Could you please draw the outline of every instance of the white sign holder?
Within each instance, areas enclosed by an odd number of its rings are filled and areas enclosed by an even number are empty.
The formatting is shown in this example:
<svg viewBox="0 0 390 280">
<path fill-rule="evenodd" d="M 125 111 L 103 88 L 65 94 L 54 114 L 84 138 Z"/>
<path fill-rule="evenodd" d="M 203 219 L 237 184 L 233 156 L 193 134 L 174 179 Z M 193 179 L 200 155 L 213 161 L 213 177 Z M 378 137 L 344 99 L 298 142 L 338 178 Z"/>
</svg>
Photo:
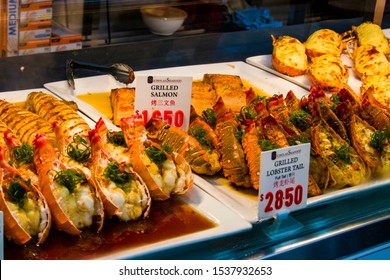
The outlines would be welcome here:
<svg viewBox="0 0 390 280">
<path fill-rule="evenodd" d="M 283 235 L 287 235 L 302 228 L 302 224 L 289 215 L 293 211 L 300 209 L 305 208 L 307 204 L 308 181 L 310 160 L 310 143 L 299 145 L 284 148 L 262 152 L 261 157 L 260 187 L 258 199 L 258 219 L 262 220 L 273 217 L 275 219 L 272 225 L 266 229 L 266 234 L 273 238 L 278 238 Z"/>
</svg>

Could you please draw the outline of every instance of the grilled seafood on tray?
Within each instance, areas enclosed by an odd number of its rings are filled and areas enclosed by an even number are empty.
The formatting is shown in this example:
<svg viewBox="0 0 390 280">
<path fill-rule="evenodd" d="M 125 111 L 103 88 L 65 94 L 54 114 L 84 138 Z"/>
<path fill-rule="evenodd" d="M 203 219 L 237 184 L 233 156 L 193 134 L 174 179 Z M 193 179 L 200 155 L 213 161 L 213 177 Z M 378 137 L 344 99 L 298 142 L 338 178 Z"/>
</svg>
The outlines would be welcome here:
<svg viewBox="0 0 390 280">
<path fill-rule="evenodd" d="M 38 245 L 43 243 L 48 236 L 51 226 L 51 213 L 48 204 L 36 185 L 32 184 L 28 178 L 24 178 L 16 168 L 8 164 L 4 156 L 4 150 L 0 146 L 0 209 L 4 214 L 4 233 L 7 239 L 13 240 L 17 244 L 21 245 L 25 244 L 31 240 L 36 240 Z"/>
<path fill-rule="evenodd" d="M 273 49 L 272 56 L 272 64 L 275 69 L 281 73 L 285 74 L 289 76 L 297 76 L 305 74 L 308 66 L 308 58 L 307 58 L 305 45 L 297 39 L 290 36 L 281 36 L 276 39 L 273 35 L 272 38 Z"/>
<path fill-rule="evenodd" d="M 164 200 L 168 199 L 173 195 L 178 195 L 186 193 L 193 185 L 193 179 L 191 167 L 181 155 L 172 151 L 170 147 L 166 145 L 161 146 L 157 143 L 146 139 L 146 130 L 143 124 L 143 118 L 130 117 L 122 119 L 122 130 L 131 153 L 131 164 L 135 170 L 145 182 L 149 190 L 153 200 Z"/>
</svg>

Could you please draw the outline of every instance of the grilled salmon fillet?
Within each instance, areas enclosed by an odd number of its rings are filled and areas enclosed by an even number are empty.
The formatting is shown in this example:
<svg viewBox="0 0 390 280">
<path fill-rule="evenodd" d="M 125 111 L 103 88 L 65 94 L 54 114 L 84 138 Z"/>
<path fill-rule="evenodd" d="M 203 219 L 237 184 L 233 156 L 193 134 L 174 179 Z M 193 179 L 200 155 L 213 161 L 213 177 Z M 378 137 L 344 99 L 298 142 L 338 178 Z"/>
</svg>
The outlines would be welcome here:
<svg viewBox="0 0 390 280">
<path fill-rule="evenodd" d="M 193 81 L 192 86 L 192 91 L 191 104 L 194 108 L 197 113 L 200 114 L 205 110 L 213 107 L 217 99 L 217 96 L 215 91 L 211 85 L 202 81 Z"/>
<path fill-rule="evenodd" d="M 246 104 L 246 96 L 245 92 L 246 90 L 241 79 L 239 75 L 219 74 L 204 74 L 203 78 L 203 82 L 210 84 L 215 91 L 217 98 L 222 97 L 226 106 L 236 113 L 240 111 L 241 107 Z"/>
<path fill-rule="evenodd" d="M 117 88 L 111 90 L 110 97 L 111 106 L 113 114 L 113 123 L 118 126 L 120 126 L 122 118 L 130 117 L 134 114 L 135 92 L 135 88 Z"/>
</svg>

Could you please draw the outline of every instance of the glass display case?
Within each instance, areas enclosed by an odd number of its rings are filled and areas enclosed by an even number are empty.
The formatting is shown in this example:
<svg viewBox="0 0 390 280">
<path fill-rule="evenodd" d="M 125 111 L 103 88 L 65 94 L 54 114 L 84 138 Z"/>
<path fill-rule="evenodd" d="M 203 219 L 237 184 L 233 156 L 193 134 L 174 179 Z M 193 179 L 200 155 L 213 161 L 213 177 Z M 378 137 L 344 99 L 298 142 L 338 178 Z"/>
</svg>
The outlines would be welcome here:
<svg viewBox="0 0 390 280">
<path fill-rule="evenodd" d="M 45 85 L 61 82 L 60 87 L 67 81 L 67 61 L 71 60 L 104 66 L 120 63 L 128 64 L 137 73 L 160 73 L 151 70 L 166 69 L 164 73 L 190 73 L 190 67 L 197 67 L 205 73 L 219 63 L 226 65 L 238 73 L 247 67 L 254 70 L 249 74 L 255 82 L 257 72 L 262 74 L 258 78 L 258 84 L 271 79 L 270 73 L 247 63 L 247 58 L 270 55 L 273 49 L 271 35 L 276 37 L 286 35 L 292 36 L 303 42 L 315 31 L 321 29 L 331 29 L 341 34 L 366 21 L 375 22 L 385 30 L 390 28 L 389 5 L 386 1 L 345 1 L 259 1 L 231 1 L 227 0 L 193 1 L 131 1 L 53 0 L 44 7 L 43 15 L 50 13 L 51 28 L 62 31 L 79 43 L 66 49 L 52 48 L 58 45 L 60 35 L 51 32 L 47 37 L 49 50 L 31 54 L 9 55 L 3 51 L 0 61 L 0 90 L 6 99 L 21 91 L 36 89 L 49 90 Z M 390 245 L 390 183 L 385 179 L 353 191 L 308 203 L 306 208 L 259 222 L 248 219 L 233 207 L 226 205 L 232 215 L 245 221 L 236 225 L 241 229 L 228 234 L 216 233 L 216 238 L 201 238 L 195 242 L 181 242 L 179 246 L 168 246 L 133 257 L 140 259 L 341 259 L 390 258 L 386 253 Z M 188 13 L 184 23 L 173 35 L 165 36 L 153 34 L 143 22 L 140 7 L 146 5 L 162 4 L 177 7 Z M 267 94 L 284 93 L 286 87 L 309 93 L 308 89 L 284 80 L 275 80 Z M 75 78 L 93 78 L 102 73 L 85 69 L 78 69 Z M 14 256 L 8 252 L 14 245 L 6 241 L 4 258 L 34 258 L 34 255 Z M 2 48 L 7 41 L 4 27 L 6 21 L 3 16 L 1 34 Z M 214 198 L 217 205 L 225 201 L 210 191 L 203 194 Z M 234 221 L 216 215 L 231 227 Z M 9 1 L 1 1 L 2 16 Z M 20 8 L 30 2 L 19 0 Z M 195 180 L 195 186 L 202 184 L 202 180 Z M 201 205 L 199 209 L 203 212 L 208 206 Z M 95 120 L 90 117 L 89 122 L 94 124 Z M 380 251 L 384 254 L 375 254 Z"/>
</svg>

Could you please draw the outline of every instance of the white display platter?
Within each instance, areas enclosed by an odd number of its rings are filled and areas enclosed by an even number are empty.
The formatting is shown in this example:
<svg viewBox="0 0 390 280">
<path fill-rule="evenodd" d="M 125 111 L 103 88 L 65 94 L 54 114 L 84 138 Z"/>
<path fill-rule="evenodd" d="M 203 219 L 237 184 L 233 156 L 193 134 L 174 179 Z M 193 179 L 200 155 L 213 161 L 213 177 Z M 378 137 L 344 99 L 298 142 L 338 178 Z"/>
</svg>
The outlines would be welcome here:
<svg viewBox="0 0 390 280">
<path fill-rule="evenodd" d="M 197 242 L 209 240 L 226 236 L 249 230 L 253 227 L 249 222 L 244 219 L 236 212 L 204 191 L 195 183 L 191 190 L 184 195 L 180 196 L 180 200 L 187 204 L 202 216 L 212 221 L 215 226 L 211 228 L 181 236 L 168 239 L 130 249 L 122 248 L 114 253 L 109 253 L 100 258 L 109 259 L 126 259 L 139 257 L 146 254 L 190 244 Z M 41 91 L 45 93 L 53 94 L 44 88 L 30 89 L 17 91 L 1 92 L 0 98 L 10 102 L 24 102 L 27 98 L 28 94 L 35 91 Z M 80 112 L 79 113 L 86 121 L 92 129 L 96 123 Z"/>
</svg>

